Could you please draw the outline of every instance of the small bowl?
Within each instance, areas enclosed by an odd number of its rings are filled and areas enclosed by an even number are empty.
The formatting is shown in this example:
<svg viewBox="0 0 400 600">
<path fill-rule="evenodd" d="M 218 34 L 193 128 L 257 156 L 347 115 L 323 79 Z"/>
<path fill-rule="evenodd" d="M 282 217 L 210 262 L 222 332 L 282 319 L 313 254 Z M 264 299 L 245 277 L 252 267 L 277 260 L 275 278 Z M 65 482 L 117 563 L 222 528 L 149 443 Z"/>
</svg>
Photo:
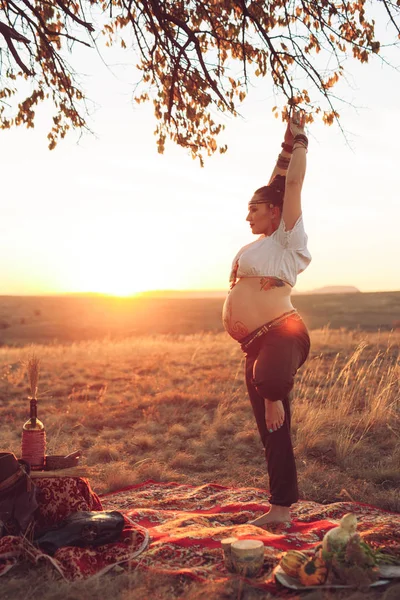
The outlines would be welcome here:
<svg viewBox="0 0 400 600">
<path fill-rule="evenodd" d="M 47 455 L 45 463 L 45 470 L 57 470 L 69 468 L 78 466 L 79 462 L 79 456 L 74 456 L 68 457 L 60 455 Z"/>
<path fill-rule="evenodd" d="M 231 547 L 234 542 L 238 541 L 238 538 L 234 537 L 229 537 L 221 540 L 221 546 L 223 554 L 224 562 L 226 569 L 231 572 L 235 571 L 232 561 L 231 551 Z"/>
</svg>

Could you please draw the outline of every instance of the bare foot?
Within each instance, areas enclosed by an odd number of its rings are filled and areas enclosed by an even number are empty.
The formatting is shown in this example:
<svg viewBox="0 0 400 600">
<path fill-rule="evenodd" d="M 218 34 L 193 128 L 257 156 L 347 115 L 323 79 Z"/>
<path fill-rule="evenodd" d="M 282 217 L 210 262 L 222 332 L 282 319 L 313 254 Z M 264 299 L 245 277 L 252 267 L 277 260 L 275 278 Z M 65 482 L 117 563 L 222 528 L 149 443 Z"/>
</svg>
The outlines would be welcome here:
<svg viewBox="0 0 400 600">
<path fill-rule="evenodd" d="M 268 512 L 253 520 L 247 523 L 260 527 L 262 527 L 271 523 L 282 523 L 291 522 L 290 511 L 289 507 L 285 507 L 276 505 L 272 505 Z"/>
<path fill-rule="evenodd" d="M 265 419 L 267 428 L 270 433 L 272 433 L 277 430 L 283 425 L 285 417 L 285 413 L 282 400 L 272 401 L 265 399 Z"/>
</svg>

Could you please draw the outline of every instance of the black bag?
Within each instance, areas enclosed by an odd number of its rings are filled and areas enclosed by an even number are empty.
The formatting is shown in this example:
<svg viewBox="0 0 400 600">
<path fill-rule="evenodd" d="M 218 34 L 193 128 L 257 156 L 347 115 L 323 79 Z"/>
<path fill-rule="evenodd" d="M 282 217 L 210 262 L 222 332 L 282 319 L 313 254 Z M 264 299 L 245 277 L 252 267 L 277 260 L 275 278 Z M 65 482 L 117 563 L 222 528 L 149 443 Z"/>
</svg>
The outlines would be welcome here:
<svg viewBox="0 0 400 600">
<path fill-rule="evenodd" d="M 34 517 L 34 513 L 38 506 L 36 498 L 36 487 L 29 476 L 30 470 L 30 464 L 22 460 L 18 460 L 13 453 L 7 452 L 0 452 L 0 521 L 2 524 L 0 535 L 16 535 L 25 534 Z"/>
<path fill-rule="evenodd" d="M 42 551 L 48 554 L 53 555 L 58 548 L 66 546 L 76 546 L 80 547 L 97 546 L 118 541 L 124 527 L 125 522 L 122 514 L 116 511 L 102 511 L 96 512 L 80 511 L 70 515 L 56 527 L 37 537 L 34 542 Z"/>
</svg>

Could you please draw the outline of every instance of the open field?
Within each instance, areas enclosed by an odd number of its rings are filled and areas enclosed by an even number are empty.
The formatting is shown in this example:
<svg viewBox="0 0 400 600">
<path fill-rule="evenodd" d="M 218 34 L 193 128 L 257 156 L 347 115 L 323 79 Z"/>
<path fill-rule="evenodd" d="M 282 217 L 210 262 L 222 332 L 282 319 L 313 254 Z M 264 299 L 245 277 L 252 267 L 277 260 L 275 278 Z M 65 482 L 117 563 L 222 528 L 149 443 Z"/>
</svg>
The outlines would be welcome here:
<svg viewBox="0 0 400 600">
<path fill-rule="evenodd" d="M 246 395 L 243 377 L 243 356 L 237 344 L 218 331 L 217 318 L 222 303 L 210 299 L 206 314 L 204 304 L 191 301 L 190 310 L 178 312 L 166 303 L 162 312 L 165 328 L 174 328 L 173 335 L 136 335 L 122 338 L 122 318 L 117 311 L 118 301 L 114 300 L 114 334 L 103 340 L 74 341 L 68 337 L 78 331 L 83 336 L 93 332 L 90 328 L 102 314 L 82 303 L 80 313 L 76 312 L 76 299 L 65 299 L 63 309 L 66 320 L 57 331 L 67 343 L 31 345 L 34 339 L 17 335 L 17 324 L 0 332 L 3 337 L 15 327 L 13 343 L 23 347 L 0 347 L 0 433 L 3 447 L 19 454 L 21 428 L 28 411 L 26 372 L 21 362 L 34 350 L 42 360 L 39 413 L 46 426 L 49 453 L 66 453 L 79 448 L 84 452 L 83 462 L 95 491 L 100 493 L 150 479 L 198 484 L 213 482 L 225 485 L 266 487 L 263 453 Z M 400 457 L 399 352 L 400 332 L 333 329 L 326 327 L 311 330 L 312 350 L 308 361 L 299 372 L 294 403 L 293 430 L 301 497 L 323 503 L 352 499 L 400 513 Z M 269 597 L 250 588 L 239 591 L 235 582 L 230 586 L 201 586 L 182 581 L 161 580 L 154 582 L 139 573 L 110 574 L 97 581 L 68 585 L 59 583 L 53 573 L 44 569 L 11 572 L 1 581 L 3 598 L 42 598 L 49 600 L 92 598 L 175 598 L 256 600 Z M 13 318 L 19 317 L 27 307 L 41 311 L 37 318 L 43 321 L 43 331 L 55 331 L 55 310 L 62 311 L 54 299 L 21 299 Z M 367 595 L 328 593 L 307 598 L 350 598 L 382 598 L 382 592 L 371 592 Z M 138 328 L 148 319 L 154 324 L 154 312 L 142 305 L 142 318 L 135 315 Z M 400 598 L 399 585 L 391 584 L 384 595 L 385 600 Z M 400 299 L 400 292 L 380 297 L 386 307 Z M 304 315 L 308 306 L 301 308 L 298 300 L 327 303 L 328 298 L 294 298 Z M 336 301 L 345 319 L 351 312 L 351 297 L 344 310 L 336 297 L 329 300 Z M 387 323 L 396 316 L 393 307 L 380 313 Z M 193 319 L 192 332 L 187 332 L 189 317 Z M 27 594 L 26 583 L 29 574 L 31 591 Z M 160 316 L 153 327 L 162 327 Z M 380 304 L 375 300 L 376 316 Z M 324 309 L 314 304 L 313 311 Z M 217 332 L 210 332 L 213 322 Z"/>
<path fill-rule="evenodd" d="M 221 314 L 224 298 L 178 298 L 146 297 L 122 298 L 98 296 L 76 297 L 63 296 L 47 297 L 22 297 L 0 296 L 0 345 L 12 345 L 21 346 L 31 343 L 60 343 L 94 339 L 121 339 L 133 336 L 155 334 L 192 334 L 202 332 L 223 332 Z M 360 329 L 365 331 L 388 330 L 400 325 L 400 291 L 393 292 L 342 294 L 293 295 L 293 303 L 301 313 L 309 329 L 319 329 L 328 325 L 332 328 Z"/>
</svg>

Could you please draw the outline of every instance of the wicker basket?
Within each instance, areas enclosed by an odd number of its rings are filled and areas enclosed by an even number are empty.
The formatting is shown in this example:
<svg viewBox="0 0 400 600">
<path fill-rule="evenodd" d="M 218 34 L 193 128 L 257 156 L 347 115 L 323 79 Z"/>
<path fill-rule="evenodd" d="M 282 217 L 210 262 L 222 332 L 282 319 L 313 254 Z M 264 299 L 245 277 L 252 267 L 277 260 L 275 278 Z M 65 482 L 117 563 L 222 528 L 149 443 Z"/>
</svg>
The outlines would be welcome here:
<svg viewBox="0 0 400 600">
<path fill-rule="evenodd" d="M 46 455 L 45 470 L 49 470 L 49 471 L 69 468 L 78 466 L 79 462 L 79 456 L 74 455 L 70 456 L 52 455 Z"/>
</svg>

